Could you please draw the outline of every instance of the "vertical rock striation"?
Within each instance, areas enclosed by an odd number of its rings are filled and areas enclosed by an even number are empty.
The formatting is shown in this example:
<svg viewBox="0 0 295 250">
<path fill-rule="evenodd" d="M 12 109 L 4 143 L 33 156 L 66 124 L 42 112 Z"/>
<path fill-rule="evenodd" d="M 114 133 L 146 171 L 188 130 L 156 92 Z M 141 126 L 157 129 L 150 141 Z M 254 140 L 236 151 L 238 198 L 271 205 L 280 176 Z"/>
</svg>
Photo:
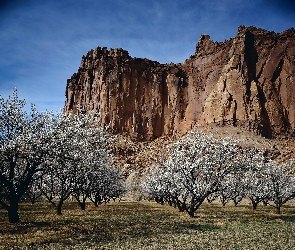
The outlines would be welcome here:
<svg viewBox="0 0 295 250">
<path fill-rule="evenodd" d="M 150 140 L 165 135 L 183 134 L 195 126 L 199 126 L 211 123 L 226 125 L 242 126 L 255 131 L 263 136 L 270 137 L 281 134 L 291 133 L 295 128 L 295 33 L 293 29 L 278 33 L 271 32 L 253 27 L 240 26 L 236 37 L 221 43 L 211 41 L 209 35 L 202 35 L 197 45 L 195 54 L 181 64 L 162 64 L 146 59 L 133 58 L 129 56 L 128 52 L 122 49 L 97 48 L 88 52 L 82 59 L 79 69 L 67 82 L 65 112 L 75 112 L 79 106 L 87 110 L 94 110 L 101 113 L 102 125 L 109 125 L 114 132 L 126 133 L 138 139 Z"/>
</svg>

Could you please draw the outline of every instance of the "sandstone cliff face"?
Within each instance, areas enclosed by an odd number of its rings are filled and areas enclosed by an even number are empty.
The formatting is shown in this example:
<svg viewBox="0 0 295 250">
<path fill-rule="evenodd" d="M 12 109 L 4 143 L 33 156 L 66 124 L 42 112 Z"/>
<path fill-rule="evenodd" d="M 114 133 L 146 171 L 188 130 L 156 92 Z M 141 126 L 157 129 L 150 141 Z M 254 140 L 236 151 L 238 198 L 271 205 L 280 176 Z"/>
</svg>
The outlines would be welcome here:
<svg viewBox="0 0 295 250">
<path fill-rule="evenodd" d="M 67 82 L 65 112 L 75 112 L 78 106 L 90 111 L 94 110 L 101 113 L 102 125 L 109 125 L 114 132 L 124 132 L 139 139 L 149 140 L 165 135 L 183 134 L 194 127 L 210 123 L 217 123 L 223 125 L 243 126 L 267 137 L 272 137 L 279 134 L 291 133 L 295 128 L 295 31 L 291 29 L 278 34 L 261 29 L 240 26 L 236 37 L 222 43 L 212 42 L 208 35 L 202 35 L 197 45 L 195 54 L 181 64 L 159 64 L 158 62 L 130 57 L 127 51 L 116 49 L 97 48 L 88 52 L 82 59 L 79 69 Z"/>
</svg>

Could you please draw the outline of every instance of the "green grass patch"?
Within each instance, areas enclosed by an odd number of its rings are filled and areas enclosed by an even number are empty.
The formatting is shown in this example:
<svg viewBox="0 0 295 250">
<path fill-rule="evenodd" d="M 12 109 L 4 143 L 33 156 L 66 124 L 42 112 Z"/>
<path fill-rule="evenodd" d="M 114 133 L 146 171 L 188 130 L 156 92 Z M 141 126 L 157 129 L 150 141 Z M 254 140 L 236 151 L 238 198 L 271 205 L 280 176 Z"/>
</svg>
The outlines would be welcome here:
<svg viewBox="0 0 295 250">
<path fill-rule="evenodd" d="M 236 207 L 232 206 L 223 207 L 218 204 L 203 204 L 196 214 L 196 218 L 190 218 L 186 213 L 180 213 L 175 209 L 166 205 L 162 206 L 153 202 L 124 202 L 114 202 L 96 207 L 89 204 L 86 211 L 81 211 L 75 203 L 68 202 L 63 209 L 63 216 L 55 215 L 54 209 L 47 203 L 38 203 L 34 205 L 25 202 L 20 205 L 20 217 L 23 222 L 16 224 L 8 223 L 6 211 L 0 208 L 0 249 L 294 249 L 295 243 L 295 207 L 284 206 L 280 215 L 274 214 L 273 208 L 260 206 L 254 214 L 250 206 L 245 205 Z"/>
</svg>

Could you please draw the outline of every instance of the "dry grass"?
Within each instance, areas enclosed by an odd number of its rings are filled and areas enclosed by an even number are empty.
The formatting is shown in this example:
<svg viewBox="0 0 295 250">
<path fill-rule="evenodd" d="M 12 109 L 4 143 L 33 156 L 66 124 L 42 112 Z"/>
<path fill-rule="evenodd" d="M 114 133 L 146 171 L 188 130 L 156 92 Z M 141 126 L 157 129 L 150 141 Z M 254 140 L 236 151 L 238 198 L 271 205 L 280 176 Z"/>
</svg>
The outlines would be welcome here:
<svg viewBox="0 0 295 250">
<path fill-rule="evenodd" d="M 97 207 L 89 205 L 87 211 L 82 211 L 73 203 L 66 203 L 63 216 L 57 216 L 51 206 L 46 203 L 39 203 L 33 206 L 27 203 L 21 204 L 20 215 L 23 222 L 15 225 L 8 223 L 5 211 L 0 208 L 0 249 L 294 249 L 295 243 L 295 207 L 289 206 L 283 207 L 281 216 L 274 214 L 272 208 L 266 207 L 260 207 L 254 214 L 248 204 L 236 207 L 231 206 L 223 207 L 217 204 L 210 205 L 204 204 L 199 210 L 196 218 L 191 218 L 183 213 L 179 213 L 176 209 L 151 202 L 115 202 Z"/>
</svg>

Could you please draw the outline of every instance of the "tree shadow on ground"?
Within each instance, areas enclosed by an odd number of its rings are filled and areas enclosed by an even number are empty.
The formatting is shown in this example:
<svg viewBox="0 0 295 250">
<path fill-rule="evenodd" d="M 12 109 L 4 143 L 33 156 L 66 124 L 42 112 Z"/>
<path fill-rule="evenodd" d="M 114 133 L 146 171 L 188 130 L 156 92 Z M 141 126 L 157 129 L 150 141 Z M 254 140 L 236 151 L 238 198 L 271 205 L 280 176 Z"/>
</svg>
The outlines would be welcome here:
<svg viewBox="0 0 295 250">
<path fill-rule="evenodd" d="M 261 222 L 278 220 L 295 222 L 295 218 L 294 209 L 284 210 L 283 215 L 270 214 L 270 208 L 260 208 L 255 214 L 248 206 L 235 208 L 231 207 L 205 206 L 197 211 L 196 218 L 191 218 L 184 213 L 180 213 L 175 209 L 169 207 L 147 202 L 143 203 L 114 203 L 96 208 L 92 207 L 83 212 L 76 208 L 70 209 L 62 216 L 49 215 L 47 218 L 41 215 L 35 216 L 39 221 L 32 221 L 28 218 L 28 222 L 20 223 L 16 224 L 0 223 L 0 235 L 9 234 L 31 234 L 32 238 L 27 239 L 27 246 L 31 248 L 36 247 L 40 249 L 57 244 L 62 247 L 69 248 L 74 245 L 82 243 L 87 243 L 98 246 L 106 245 L 112 242 L 125 242 L 127 238 L 131 242 L 135 242 L 141 239 L 151 240 L 160 239 L 172 235 L 175 237 L 186 235 L 198 235 L 198 233 L 203 233 L 219 232 L 224 229 L 227 223 L 236 222 Z M 36 238 L 34 234 L 37 231 L 42 231 L 42 237 Z"/>
<path fill-rule="evenodd" d="M 30 232 L 33 230 L 34 231 L 38 230 L 45 229 L 45 230 L 51 227 L 51 223 L 50 222 L 42 221 L 40 222 L 21 222 L 14 224 L 6 224 L 5 226 L 1 226 L 0 231 L 0 235 L 3 234 L 22 234 Z"/>
</svg>

